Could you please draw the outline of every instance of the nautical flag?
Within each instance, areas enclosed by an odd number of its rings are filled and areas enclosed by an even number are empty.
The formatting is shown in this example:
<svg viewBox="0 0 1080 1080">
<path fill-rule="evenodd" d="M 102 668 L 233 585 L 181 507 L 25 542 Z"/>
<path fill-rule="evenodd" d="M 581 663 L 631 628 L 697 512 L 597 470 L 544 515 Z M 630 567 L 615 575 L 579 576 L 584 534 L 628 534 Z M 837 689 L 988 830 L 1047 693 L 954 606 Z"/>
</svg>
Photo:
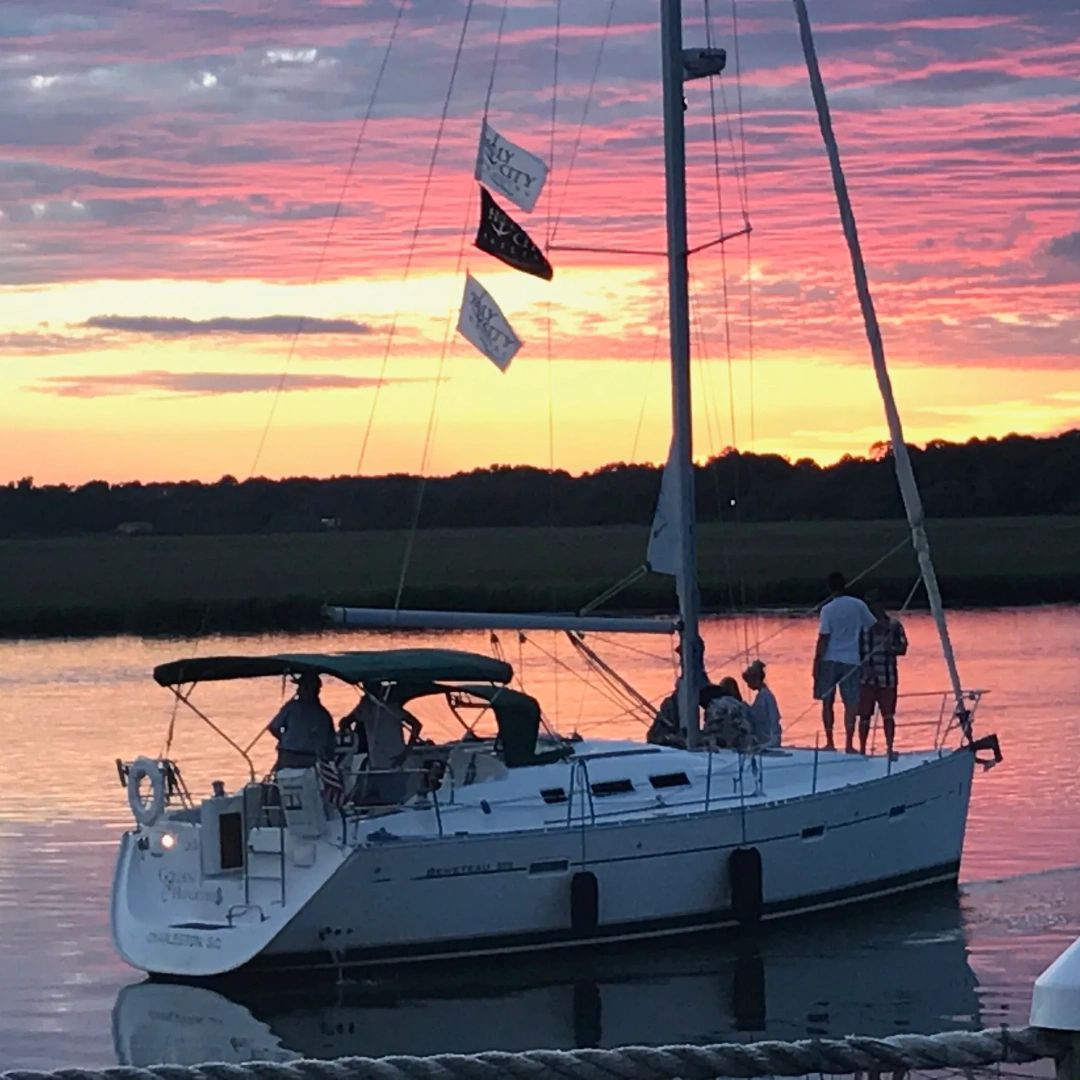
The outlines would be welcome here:
<svg viewBox="0 0 1080 1080">
<path fill-rule="evenodd" d="M 493 255 L 514 268 L 547 280 L 552 279 L 553 273 L 551 265 L 523 228 L 499 207 L 485 187 L 481 187 L 481 220 L 475 242 L 478 248 Z"/>
<path fill-rule="evenodd" d="M 494 300 L 474 277 L 467 275 L 457 330 L 502 371 L 506 371 L 522 344 Z"/>
<path fill-rule="evenodd" d="M 649 538 L 646 556 L 646 566 L 653 572 L 673 575 L 677 573 L 678 551 L 676 525 L 679 510 L 675 504 L 675 487 L 673 475 L 674 439 L 669 450 L 669 455 L 661 476 L 660 489 Z"/>
<path fill-rule="evenodd" d="M 504 195 L 525 211 L 531 211 L 534 207 L 547 175 L 547 167 L 542 160 L 507 140 L 485 121 L 482 129 L 476 164 L 475 176 L 477 180 Z"/>
<path fill-rule="evenodd" d="M 319 759 L 316 763 L 316 770 L 321 785 L 323 798 L 326 803 L 335 806 L 340 806 L 344 799 L 344 783 L 339 769 L 335 763 Z"/>
</svg>

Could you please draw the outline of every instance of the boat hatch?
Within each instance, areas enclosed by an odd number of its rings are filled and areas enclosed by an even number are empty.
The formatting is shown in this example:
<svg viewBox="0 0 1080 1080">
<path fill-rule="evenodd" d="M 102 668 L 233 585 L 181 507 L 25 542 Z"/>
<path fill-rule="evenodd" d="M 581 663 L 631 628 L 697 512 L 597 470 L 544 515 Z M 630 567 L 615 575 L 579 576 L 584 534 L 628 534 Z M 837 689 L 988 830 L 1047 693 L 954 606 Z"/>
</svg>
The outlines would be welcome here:
<svg viewBox="0 0 1080 1080">
<path fill-rule="evenodd" d="M 680 786 L 686 786 L 690 784 L 690 780 L 685 772 L 674 772 L 676 773 L 659 774 L 650 776 L 650 782 L 655 789 L 659 789 Z"/>
<path fill-rule="evenodd" d="M 595 782 L 591 784 L 591 790 L 593 795 L 599 797 L 604 797 L 624 793 L 629 793 L 634 791 L 634 784 L 628 779 L 618 779 L 616 780 Z"/>
</svg>

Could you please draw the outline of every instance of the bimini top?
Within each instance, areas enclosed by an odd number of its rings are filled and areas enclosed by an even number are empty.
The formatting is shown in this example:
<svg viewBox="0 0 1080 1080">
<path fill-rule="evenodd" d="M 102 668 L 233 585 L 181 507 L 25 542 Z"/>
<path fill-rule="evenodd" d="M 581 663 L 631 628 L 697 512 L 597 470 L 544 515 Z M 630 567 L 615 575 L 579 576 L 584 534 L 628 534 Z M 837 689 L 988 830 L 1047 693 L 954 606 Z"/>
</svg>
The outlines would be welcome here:
<svg viewBox="0 0 1080 1080">
<path fill-rule="evenodd" d="M 508 683 L 512 677 L 512 668 L 505 662 L 483 655 L 457 650 L 425 648 L 377 651 L 354 651 L 323 654 L 275 654 L 260 656 L 227 656 L 190 658 L 165 663 L 154 668 L 153 677 L 159 685 L 169 687 L 183 684 L 308 673 L 332 676 L 350 684 L 393 682 L 421 683 L 448 682 L 467 682 Z"/>
</svg>

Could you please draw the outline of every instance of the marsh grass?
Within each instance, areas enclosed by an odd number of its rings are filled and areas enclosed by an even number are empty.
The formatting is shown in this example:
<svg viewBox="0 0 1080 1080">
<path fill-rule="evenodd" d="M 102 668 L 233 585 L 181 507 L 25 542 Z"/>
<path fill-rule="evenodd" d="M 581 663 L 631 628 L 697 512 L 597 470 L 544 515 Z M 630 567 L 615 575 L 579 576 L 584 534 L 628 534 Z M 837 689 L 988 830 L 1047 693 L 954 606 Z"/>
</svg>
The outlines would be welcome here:
<svg viewBox="0 0 1080 1080">
<path fill-rule="evenodd" d="M 322 603 L 393 604 L 407 539 L 402 531 L 231 536 L 91 536 L 42 540 L 0 540 L 0 634 L 11 636 L 129 633 L 182 635 L 231 631 L 318 628 Z M 572 610 L 580 607 L 641 563 L 647 531 L 639 526 L 428 530 L 417 533 L 402 598 L 403 606 L 479 610 Z M 796 522 L 702 526 L 699 531 L 700 584 L 704 608 L 721 611 L 744 607 L 811 605 L 822 597 L 824 575 L 835 567 L 853 575 L 905 540 L 906 526 L 900 521 Z M 946 601 L 955 606 L 984 606 L 1080 600 L 1080 516 L 942 520 L 930 525 L 931 542 Z M 914 555 L 905 544 L 869 578 L 895 601 L 903 598 L 917 575 Z M 619 596 L 612 606 L 627 610 L 669 610 L 672 594 L 671 579 L 652 575 Z"/>
</svg>

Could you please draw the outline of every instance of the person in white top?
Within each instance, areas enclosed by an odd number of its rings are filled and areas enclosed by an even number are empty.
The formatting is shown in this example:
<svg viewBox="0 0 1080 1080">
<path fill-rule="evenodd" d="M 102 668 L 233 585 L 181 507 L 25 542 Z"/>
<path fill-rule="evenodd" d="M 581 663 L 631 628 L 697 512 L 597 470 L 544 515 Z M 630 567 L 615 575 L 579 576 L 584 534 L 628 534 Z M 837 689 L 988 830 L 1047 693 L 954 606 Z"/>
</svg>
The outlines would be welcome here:
<svg viewBox="0 0 1080 1080">
<path fill-rule="evenodd" d="M 751 719 L 755 744 L 759 747 L 779 747 L 781 743 L 781 714 L 775 697 L 765 681 L 765 663 L 757 658 L 743 671 L 743 678 L 749 689 L 755 691 L 755 697 L 750 706 Z"/>
<path fill-rule="evenodd" d="M 875 618 L 863 601 L 848 594 L 844 575 L 834 572 L 826 579 L 833 597 L 821 608 L 819 630 L 812 671 L 814 697 L 822 702 L 822 718 L 826 739 L 826 749 L 835 749 L 833 734 L 835 694 L 838 688 L 843 703 L 847 753 L 854 752 L 854 737 L 859 696 L 860 632 L 875 623 Z"/>
</svg>

